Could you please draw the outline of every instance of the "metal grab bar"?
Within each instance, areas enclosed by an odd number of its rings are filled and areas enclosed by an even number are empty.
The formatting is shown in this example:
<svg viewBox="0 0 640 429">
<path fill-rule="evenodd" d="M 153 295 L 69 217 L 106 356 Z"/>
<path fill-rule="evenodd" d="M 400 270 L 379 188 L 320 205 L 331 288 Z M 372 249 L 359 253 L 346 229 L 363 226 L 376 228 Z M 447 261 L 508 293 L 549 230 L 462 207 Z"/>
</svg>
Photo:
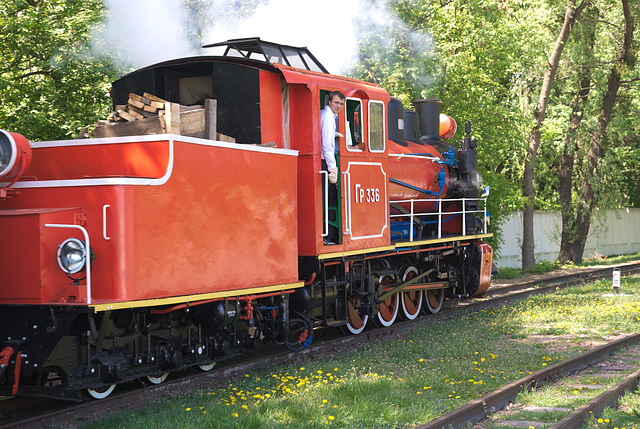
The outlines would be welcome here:
<svg viewBox="0 0 640 429">
<path fill-rule="evenodd" d="M 92 299 L 91 298 L 91 250 L 90 241 L 88 233 L 85 228 L 79 225 L 63 224 L 44 224 L 44 227 L 61 228 L 72 228 L 81 230 L 83 234 L 85 239 L 86 251 L 86 283 L 87 304 L 91 304 Z"/>
<path fill-rule="evenodd" d="M 110 240 L 110 238 L 107 234 L 107 223 L 106 216 L 107 208 L 111 207 L 109 206 L 111 205 L 106 204 L 104 205 L 103 206 L 103 238 L 106 240 Z"/>
<path fill-rule="evenodd" d="M 318 172 L 325 177 L 323 178 L 324 182 L 324 193 L 323 197 L 324 215 L 324 221 L 323 232 L 320 237 L 327 237 L 329 234 L 329 215 L 328 217 L 329 209 L 328 204 L 329 188 L 328 171 L 322 170 Z"/>
</svg>

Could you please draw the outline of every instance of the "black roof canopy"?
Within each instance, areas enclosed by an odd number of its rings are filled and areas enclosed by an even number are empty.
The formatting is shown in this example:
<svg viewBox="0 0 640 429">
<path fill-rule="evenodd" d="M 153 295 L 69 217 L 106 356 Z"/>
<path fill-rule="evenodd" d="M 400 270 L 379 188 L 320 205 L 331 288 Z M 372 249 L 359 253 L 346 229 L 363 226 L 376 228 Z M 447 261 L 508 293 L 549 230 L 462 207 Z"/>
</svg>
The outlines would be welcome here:
<svg viewBox="0 0 640 429">
<path fill-rule="evenodd" d="M 263 41 L 258 37 L 253 38 L 231 39 L 224 42 L 204 45 L 203 48 L 226 47 L 222 56 L 229 57 L 240 57 L 253 60 L 260 61 L 270 64 L 278 63 L 306 70 L 329 73 L 326 69 L 313 55 L 306 47 L 296 47 Z"/>
</svg>

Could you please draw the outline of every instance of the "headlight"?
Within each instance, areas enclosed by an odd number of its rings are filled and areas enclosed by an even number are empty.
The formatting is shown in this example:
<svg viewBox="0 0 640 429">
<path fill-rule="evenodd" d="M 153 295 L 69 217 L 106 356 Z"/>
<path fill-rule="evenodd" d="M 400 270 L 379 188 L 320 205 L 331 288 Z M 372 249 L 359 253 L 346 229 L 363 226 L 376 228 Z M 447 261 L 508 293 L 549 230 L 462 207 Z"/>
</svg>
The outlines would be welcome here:
<svg viewBox="0 0 640 429">
<path fill-rule="evenodd" d="M 63 271 L 68 274 L 73 274 L 78 272 L 84 268 L 87 258 L 87 250 L 84 242 L 76 238 L 69 238 L 62 243 L 59 247 L 57 259 L 60 266 Z"/>
<path fill-rule="evenodd" d="M 23 136 L 19 134 L 6 131 L 0 129 L 0 178 L 10 179 L 14 179 L 14 182 L 18 180 L 30 164 L 32 154 L 30 145 L 27 139 Z"/>
<path fill-rule="evenodd" d="M 0 130 L 0 176 L 4 176 L 13 166 L 15 164 L 16 156 L 16 147 L 15 142 L 11 135 L 4 131 L 5 130 Z"/>
</svg>

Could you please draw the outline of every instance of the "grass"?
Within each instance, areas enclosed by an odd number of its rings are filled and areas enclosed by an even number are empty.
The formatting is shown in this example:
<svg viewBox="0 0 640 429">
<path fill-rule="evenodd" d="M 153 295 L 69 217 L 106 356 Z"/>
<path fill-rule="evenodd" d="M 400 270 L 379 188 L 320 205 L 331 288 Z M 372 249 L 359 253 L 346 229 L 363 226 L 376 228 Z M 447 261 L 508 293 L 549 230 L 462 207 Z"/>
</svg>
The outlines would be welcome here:
<svg viewBox="0 0 640 429">
<path fill-rule="evenodd" d="M 592 258 L 585 259 L 579 264 L 562 264 L 558 261 L 543 261 L 530 267 L 524 272 L 519 268 L 500 267 L 500 273 L 494 278 L 507 280 L 520 278 L 528 274 L 543 274 L 554 270 L 581 267 L 586 267 L 604 265 L 614 265 L 632 261 L 636 261 L 640 259 L 640 253 L 606 257 L 600 256 L 596 256 Z"/>
<path fill-rule="evenodd" d="M 586 349 L 640 329 L 640 278 L 622 277 L 620 295 L 612 295 L 610 280 L 597 281 L 587 285 L 565 289 L 555 294 L 540 295 L 497 309 L 489 309 L 453 320 L 418 326 L 411 332 L 400 334 L 386 341 L 377 341 L 342 354 L 309 357 L 264 370 L 252 372 L 231 381 L 221 381 L 208 387 L 175 394 L 140 408 L 119 411 L 82 426 L 88 428 L 176 428 L 240 427 L 245 428 L 361 428 L 413 428 L 424 423 L 527 374 L 568 358 Z M 635 427 L 624 422 L 627 414 L 608 417 L 610 423 L 594 423 L 596 428 Z M 634 398 L 629 398 L 629 410 L 640 410 Z"/>
</svg>

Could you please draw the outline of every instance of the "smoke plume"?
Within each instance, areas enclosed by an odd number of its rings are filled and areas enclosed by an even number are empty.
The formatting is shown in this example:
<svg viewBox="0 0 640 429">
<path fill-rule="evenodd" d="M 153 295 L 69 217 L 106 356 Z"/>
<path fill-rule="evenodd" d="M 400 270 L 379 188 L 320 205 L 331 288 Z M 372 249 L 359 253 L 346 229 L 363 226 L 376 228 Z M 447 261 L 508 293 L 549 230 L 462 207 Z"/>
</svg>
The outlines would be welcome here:
<svg viewBox="0 0 640 429">
<path fill-rule="evenodd" d="M 203 44 L 219 42 L 235 38 L 258 37 L 267 41 L 294 46 L 306 46 L 331 73 L 344 74 L 357 58 L 359 43 L 371 37 L 385 37 L 391 33 L 406 32 L 406 38 L 416 38 L 388 6 L 388 0 L 136 0 L 103 0 L 109 15 L 103 27 L 94 33 L 93 42 L 94 51 L 109 55 L 122 65 L 137 68 L 161 61 L 185 56 L 215 54 L 210 50 L 200 48 Z M 390 50 L 394 47 L 387 41 L 379 45 L 380 50 Z M 419 49 L 427 49 L 422 40 L 418 41 Z"/>
</svg>

